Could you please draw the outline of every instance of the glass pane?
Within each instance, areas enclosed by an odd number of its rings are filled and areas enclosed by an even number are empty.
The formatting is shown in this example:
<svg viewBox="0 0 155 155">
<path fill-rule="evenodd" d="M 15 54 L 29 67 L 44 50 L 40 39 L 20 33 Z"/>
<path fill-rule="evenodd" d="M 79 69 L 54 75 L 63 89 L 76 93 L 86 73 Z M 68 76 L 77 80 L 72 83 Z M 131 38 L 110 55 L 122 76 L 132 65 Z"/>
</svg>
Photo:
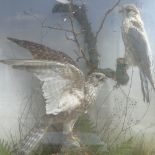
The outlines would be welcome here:
<svg viewBox="0 0 155 155">
<path fill-rule="evenodd" d="M 154 44 L 155 36 L 154 27 L 155 23 L 154 14 L 155 1 L 133 0 L 111 0 L 107 1 L 99 0 L 94 1 L 92 0 L 24 0 L 0 0 L 0 19 L 1 23 L 0 34 L 0 119 L 0 155 L 23 155 L 21 154 L 30 155 L 72 154 L 106 155 L 113 154 L 117 155 L 138 154 L 154 154 L 155 149 L 154 144 L 154 125 L 155 121 L 154 116 L 154 103 L 155 97 L 154 92 L 155 88 L 154 81 L 154 55 L 155 48 Z"/>
</svg>

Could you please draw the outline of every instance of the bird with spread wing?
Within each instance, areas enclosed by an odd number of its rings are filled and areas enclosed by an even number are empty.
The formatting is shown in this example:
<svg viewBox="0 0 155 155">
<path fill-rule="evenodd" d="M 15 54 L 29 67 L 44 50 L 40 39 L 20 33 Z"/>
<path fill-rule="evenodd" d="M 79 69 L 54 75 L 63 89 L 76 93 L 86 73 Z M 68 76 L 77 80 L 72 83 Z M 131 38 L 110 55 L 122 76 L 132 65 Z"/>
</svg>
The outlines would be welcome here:
<svg viewBox="0 0 155 155">
<path fill-rule="evenodd" d="M 58 123 L 63 123 L 63 132 L 66 137 L 62 145 L 69 146 L 75 146 L 79 145 L 74 139 L 72 132 L 73 127 L 76 121 L 80 114 L 84 112 L 89 105 L 95 102 L 97 91 L 105 80 L 106 79 L 104 74 L 95 72 L 90 74 L 87 78 L 84 76 L 83 72 L 73 65 L 68 63 L 61 63 L 56 61 L 38 60 L 0 60 L 0 62 L 11 66 L 16 69 L 29 71 L 38 79 L 40 80 L 42 89 L 42 93 L 46 103 L 45 107 L 46 109 L 46 115 L 41 119 L 39 123 L 34 126 L 34 127 L 27 135 L 19 144 L 17 154 L 29 154 L 37 145 L 43 137 L 47 131 L 51 124 Z"/>
<path fill-rule="evenodd" d="M 139 68 L 141 84 L 141 87 L 143 95 L 143 100 L 147 102 L 150 102 L 149 89 L 148 84 L 150 83 L 153 89 L 155 90 L 155 88 L 153 76 L 153 69 L 151 53 L 150 47 L 144 27 L 143 21 L 142 21 L 139 9 L 134 5 L 133 4 L 123 5 L 120 11 L 123 15 L 122 28 L 121 26 L 122 34 L 122 38 L 124 43 L 125 49 L 125 58 L 129 65 L 137 66 Z"/>
</svg>

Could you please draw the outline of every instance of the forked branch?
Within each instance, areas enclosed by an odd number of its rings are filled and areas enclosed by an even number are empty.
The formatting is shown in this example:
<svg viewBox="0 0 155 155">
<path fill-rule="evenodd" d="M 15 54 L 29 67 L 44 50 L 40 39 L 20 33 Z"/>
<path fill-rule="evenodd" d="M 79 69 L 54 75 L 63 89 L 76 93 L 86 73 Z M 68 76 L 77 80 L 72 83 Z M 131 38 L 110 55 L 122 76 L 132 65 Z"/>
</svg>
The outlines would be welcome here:
<svg viewBox="0 0 155 155">
<path fill-rule="evenodd" d="M 119 0 L 112 6 L 113 7 L 106 11 L 106 12 L 104 16 L 100 26 L 97 32 L 96 33 L 96 40 L 103 27 L 107 18 L 114 9 L 120 4 L 121 0 Z"/>
</svg>

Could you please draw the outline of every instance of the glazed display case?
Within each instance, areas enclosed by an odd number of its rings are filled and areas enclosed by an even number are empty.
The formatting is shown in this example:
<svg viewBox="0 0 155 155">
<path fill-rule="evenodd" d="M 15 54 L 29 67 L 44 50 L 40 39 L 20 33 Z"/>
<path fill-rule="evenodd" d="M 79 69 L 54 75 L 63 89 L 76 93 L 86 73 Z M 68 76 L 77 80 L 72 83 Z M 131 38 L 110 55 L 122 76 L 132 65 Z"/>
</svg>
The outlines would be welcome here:
<svg viewBox="0 0 155 155">
<path fill-rule="evenodd" d="M 129 155 L 142 155 L 155 154 L 154 127 L 155 119 L 154 104 L 155 100 L 154 69 L 155 46 L 154 45 L 155 37 L 154 24 L 155 26 L 154 12 L 155 2 L 152 0 L 147 1 L 141 0 L 88 0 L 13 0 L 0 0 L 0 65 L 0 151 L 0 155 L 51 155 L 55 154 L 80 155 Z"/>
</svg>

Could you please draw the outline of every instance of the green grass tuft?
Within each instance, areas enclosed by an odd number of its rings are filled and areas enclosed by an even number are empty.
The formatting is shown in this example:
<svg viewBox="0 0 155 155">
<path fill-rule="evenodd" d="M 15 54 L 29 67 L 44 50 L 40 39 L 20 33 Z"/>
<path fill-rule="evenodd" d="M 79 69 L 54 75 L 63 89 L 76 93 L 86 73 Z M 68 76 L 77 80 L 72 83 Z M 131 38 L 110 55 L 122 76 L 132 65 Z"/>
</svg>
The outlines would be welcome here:
<svg viewBox="0 0 155 155">
<path fill-rule="evenodd" d="M 0 155 L 11 155 L 12 149 L 10 145 L 10 144 L 3 140 L 0 140 Z"/>
</svg>

